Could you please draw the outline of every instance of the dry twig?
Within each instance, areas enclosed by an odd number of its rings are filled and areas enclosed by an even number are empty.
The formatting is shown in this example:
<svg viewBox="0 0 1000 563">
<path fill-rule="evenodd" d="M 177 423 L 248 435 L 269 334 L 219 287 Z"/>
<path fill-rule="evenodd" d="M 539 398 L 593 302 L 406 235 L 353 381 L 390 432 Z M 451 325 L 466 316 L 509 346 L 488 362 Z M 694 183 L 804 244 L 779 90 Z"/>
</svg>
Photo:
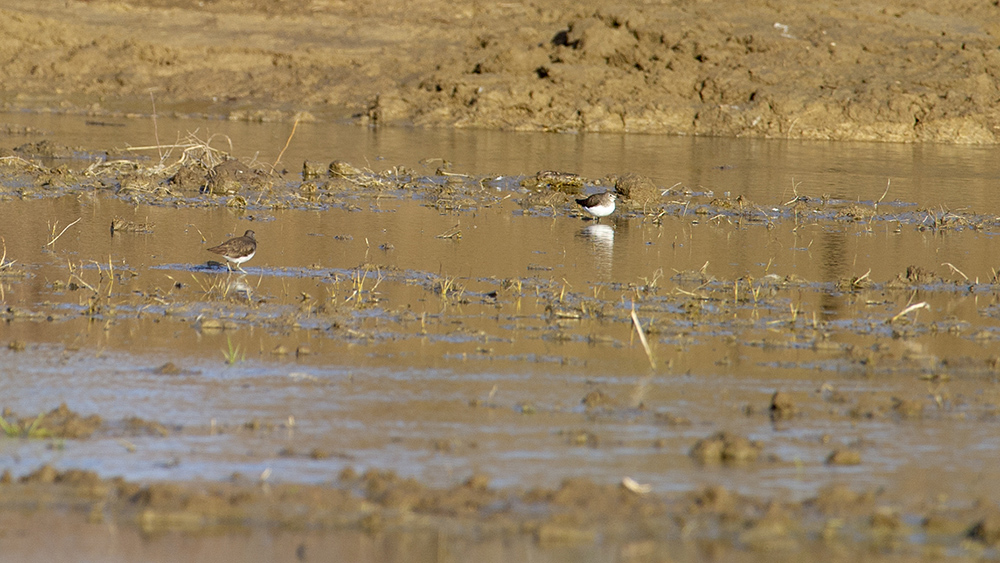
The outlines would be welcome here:
<svg viewBox="0 0 1000 563">
<path fill-rule="evenodd" d="M 54 244 L 68 229 L 80 221 L 82 217 L 74 221 L 68 225 L 56 236 L 50 241 L 45 246 L 50 246 Z"/>
<path fill-rule="evenodd" d="M 656 363 L 652 352 L 635 311 L 633 303 L 631 311 L 631 320 L 650 363 L 652 369 L 656 370 Z"/>
</svg>

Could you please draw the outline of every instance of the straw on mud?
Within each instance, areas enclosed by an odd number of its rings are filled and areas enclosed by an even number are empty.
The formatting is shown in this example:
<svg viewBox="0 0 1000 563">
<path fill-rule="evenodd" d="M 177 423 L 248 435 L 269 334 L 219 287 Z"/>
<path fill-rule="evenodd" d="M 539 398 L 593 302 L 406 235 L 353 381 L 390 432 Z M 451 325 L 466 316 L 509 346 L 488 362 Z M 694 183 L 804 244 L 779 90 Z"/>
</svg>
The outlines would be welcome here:
<svg viewBox="0 0 1000 563">
<path fill-rule="evenodd" d="M 895 321 L 911 312 L 921 309 L 930 309 L 930 306 L 925 302 L 921 302 L 919 303 L 913 304 L 905 308 L 901 312 L 894 316 L 888 321 L 890 324 L 895 322 Z"/>
<path fill-rule="evenodd" d="M 68 225 L 54 238 L 45 245 L 50 246 L 54 244 L 68 229 L 80 221 L 82 217 L 74 221 Z"/>
<path fill-rule="evenodd" d="M 627 476 L 622 479 L 622 487 L 629 491 L 640 495 L 649 493 L 652 489 L 652 486 L 648 484 L 641 484 L 630 477 Z"/>
<path fill-rule="evenodd" d="M 83 286 L 90 290 L 95 294 L 99 293 L 97 290 L 85 281 L 78 275 L 74 273 L 75 274 L 71 274 L 71 279 L 74 278 Z"/>
<path fill-rule="evenodd" d="M 876 201 L 874 207 L 877 214 L 878 209 L 878 205 L 881 203 L 888 193 L 891 183 L 891 178 L 887 180 L 887 184 L 884 192 L 880 198 Z"/>
<path fill-rule="evenodd" d="M 656 363 L 649 345 L 634 308 L 634 302 L 631 311 L 631 320 L 650 363 L 652 369 L 656 370 Z"/>
<path fill-rule="evenodd" d="M 964 273 L 952 264 L 948 262 L 942 263 L 942 265 L 948 266 L 953 272 L 957 273 L 962 276 L 967 282 L 970 279 Z"/>
<path fill-rule="evenodd" d="M 156 142 L 159 158 L 162 164 L 163 157 L 163 153 L 160 147 L 160 143 L 158 133 L 157 116 L 155 106 L 155 101 L 152 87 L 149 91 L 151 99 L 152 111 L 152 118 L 154 129 L 154 138 Z"/>
<path fill-rule="evenodd" d="M 31 168 L 35 169 L 37 171 L 43 171 L 44 168 L 19 156 L 8 156 L 6 157 L 0 157 L 0 162 L 7 163 L 14 163 Z"/>
<path fill-rule="evenodd" d="M 10 266 L 17 261 L 7 261 L 6 258 L 7 252 L 6 245 L 4 237 L 0 237 L 0 242 L 2 242 L 2 256 L 0 256 L 0 270 L 4 269 Z"/>
<path fill-rule="evenodd" d="M 460 222 L 441 234 L 438 235 L 434 238 L 445 238 L 458 239 L 462 238 L 462 231 L 460 227 Z"/>
<path fill-rule="evenodd" d="M 797 185 L 801 185 L 802 181 L 796 183 L 792 177 L 792 185 L 793 195 L 792 199 L 782 204 L 783 207 L 788 206 L 798 201 L 800 197 L 797 192 Z"/>
<path fill-rule="evenodd" d="M 112 258 L 109 253 L 109 262 L 108 260 L 109 268 L 109 278 L 108 295 L 109 300 L 112 295 L 112 291 L 114 280 L 114 271 L 113 267 Z"/>
<path fill-rule="evenodd" d="M 677 182 L 669 188 L 666 189 L 661 192 L 661 197 L 666 195 L 668 193 L 674 188 L 682 184 L 682 182 Z"/>
</svg>

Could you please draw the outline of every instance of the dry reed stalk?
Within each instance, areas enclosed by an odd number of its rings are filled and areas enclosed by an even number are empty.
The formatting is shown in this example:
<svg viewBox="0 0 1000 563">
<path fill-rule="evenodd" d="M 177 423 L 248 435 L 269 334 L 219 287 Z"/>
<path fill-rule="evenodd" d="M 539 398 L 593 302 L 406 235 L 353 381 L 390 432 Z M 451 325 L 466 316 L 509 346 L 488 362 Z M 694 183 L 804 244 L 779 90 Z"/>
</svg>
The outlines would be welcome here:
<svg viewBox="0 0 1000 563">
<path fill-rule="evenodd" d="M 56 236 L 50 241 L 45 246 L 50 246 L 54 244 L 68 229 L 80 221 L 82 217 L 74 221 L 68 225 Z"/>
<path fill-rule="evenodd" d="M 296 131 L 299 120 L 298 115 L 294 120 L 292 129 L 289 136 L 286 141 L 284 146 L 277 157 L 275 161 L 271 166 L 271 173 L 274 172 L 276 167 L 289 146 L 294 135 Z"/>
<path fill-rule="evenodd" d="M 634 327 L 649 361 L 651 368 L 655 370 L 656 368 L 656 363 L 652 352 L 638 318 L 633 305 L 631 311 L 631 319 Z"/>
</svg>

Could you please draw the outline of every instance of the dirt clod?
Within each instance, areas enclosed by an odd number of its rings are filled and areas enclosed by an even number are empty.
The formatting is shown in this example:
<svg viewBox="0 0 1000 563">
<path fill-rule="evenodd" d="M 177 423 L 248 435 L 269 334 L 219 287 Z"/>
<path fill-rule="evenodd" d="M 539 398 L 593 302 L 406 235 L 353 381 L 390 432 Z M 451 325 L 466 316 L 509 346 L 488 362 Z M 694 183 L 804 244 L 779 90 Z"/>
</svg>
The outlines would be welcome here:
<svg viewBox="0 0 1000 563">
<path fill-rule="evenodd" d="M 757 459 L 762 449 L 761 445 L 744 437 L 725 432 L 721 432 L 709 437 L 699 440 L 690 450 L 690 456 L 702 463 L 709 464 L 713 463 L 738 464 L 753 461 Z"/>
<path fill-rule="evenodd" d="M 634 173 L 628 173 L 619 176 L 614 180 L 615 191 L 625 199 L 630 201 L 638 207 L 649 205 L 659 201 L 661 191 L 650 178 Z"/>
<path fill-rule="evenodd" d="M 849 449 L 841 448 L 835 450 L 829 454 L 826 460 L 826 465 L 859 465 L 861 462 L 861 456 L 859 452 Z"/>
<path fill-rule="evenodd" d="M 793 418 L 797 413 L 798 410 L 791 396 L 781 391 L 776 391 L 772 396 L 770 407 L 770 415 L 773 420 L 785 420 Z"/>
<path fill-rule="evenodd" d="M 584 179 L 577 174 L 555 171 L 540 171 L 534 177 L 526 178 L 522 181 L 522 186 L 531 189 L 541 189 L 545 188 L 555 191 L 572 194 L 579 193 L 584 184 Z"/>
<path fill-rule="evenodd" d="M 177 366 L 172 362 L 167 362 L 154 370 L 154 373 L 161 375 L 179 375 L 183 373 L 183 370 Z"/>
<path fill-rule="evenodd" d="M 995 545 L 1000 544 L 1000 516 L 994 515 L 990 515 L 975 523 L 967 532 L 967 538 L 989 545 Z"/>
</svg>

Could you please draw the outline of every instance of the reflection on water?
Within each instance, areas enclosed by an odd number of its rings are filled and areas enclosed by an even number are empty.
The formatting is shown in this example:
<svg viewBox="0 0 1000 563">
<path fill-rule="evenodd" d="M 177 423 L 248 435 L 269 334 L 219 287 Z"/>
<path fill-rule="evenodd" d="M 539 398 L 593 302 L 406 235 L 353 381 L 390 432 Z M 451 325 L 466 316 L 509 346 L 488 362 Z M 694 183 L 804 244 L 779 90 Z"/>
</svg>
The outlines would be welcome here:
<svg viewBox="0 0 1000 563">
<path fill-rule="evenodd" d="M 240 274 L 236 279 L 231 281 L 227 279 L 227 292 L 234 294 L 243 299 L 248 300 L 252 298 L 253 288 L 247 281 L 247 274 Z"/>
<path fill-rule="evenodd" d="M 579 236 L 589 241 L 592 245 L 595 268 L 599 277 L 603 281 L 609 281 L 611 278 L 614 238 L 615 232 L 612 226 L 596 223 L 583 227 L 578 233 Z"/>
</svg>

